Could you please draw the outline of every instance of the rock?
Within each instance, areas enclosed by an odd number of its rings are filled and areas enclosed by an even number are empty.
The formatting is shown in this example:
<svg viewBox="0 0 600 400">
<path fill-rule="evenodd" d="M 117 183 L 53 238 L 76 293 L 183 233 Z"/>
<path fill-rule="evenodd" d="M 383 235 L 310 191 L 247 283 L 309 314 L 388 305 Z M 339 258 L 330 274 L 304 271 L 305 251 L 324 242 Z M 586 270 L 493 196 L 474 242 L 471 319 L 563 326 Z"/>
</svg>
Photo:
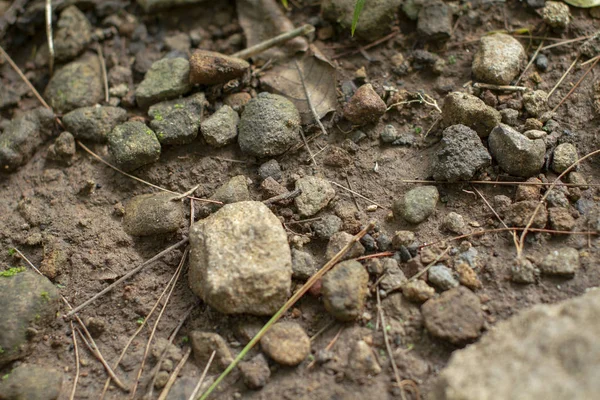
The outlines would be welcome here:
<svg viewBox="0 0 600 400">
<path fill-rule="evenodd" d="M 392 258 L 385 258 L 383 261 L 383 271 L 385 276 L 380 282 L 380 288 L 386 291 L 399 287 L 407 281 L 407 279 L 404 273 L 400 268 L 397 261 Z"/>
<path fill-rule="evenodd" d="M 548 95 L 546 91 L 540 90 L 533 91 L 527 91 L 523 96 L 523 104 L 526 110 L 531 116 L 538 117 L 548 110 L 548 105 Z"/>
<path fill-rule="evenodd" d="M 323 299 L 326 310 L 337 319 L 341 321 L 349 321 L 354 320 L 359 316 L 362 311 L 368 290 L 369 275 L 363 266 L 358 262 L 354 260 L 349 260 L 340 263 L 333 267 L 330 271 L 326 273 L 322 279 L 322 287 Z"/>
<path fill-rule="evenodd" d="M 183 4 L 190 6 L 197 3 L 201 3 L 207 0 L 148 0 L 137 0 L 137 2 L 140 6 L 145 12 L 149 13 L 174 7 L 179 6 Z"/>
<path fill-rule="evenodd" d="M 328 214 L 322 216 L 320 220 L 313 222 L 311 226 L 313 230 L 318 237 L 322 239 L 329 240 L 333 234 L 339 232 L 342 226 L 342 220 L 335 215 Z"/>
<path fill-rule="evenodd" d="M 370 346 L 363 340 L 357 340 L 352 346 L 348 355 L 348 375 L 355 380 L 379 374 L 382 370 L 377 360 L 377 358 Z"/>
<path fill-rule="evenodd" d="M 585 178 L 582 173 L 576 172 L 570 172 L 567 177 L 567 182 L 572 184 L 581 185 L 580 189 L 582 190 L 586 190 L 588 189 L 587 182 Z"/>
<path fill-rule="evenodd" d="M 355 33 L 359 39 L 370 42 L 389 33 L 391 24 L 398 9 L 402 5 L 402 0 L 372 0 L 369 7 L 365 7 L 362 11 L 360 16 L 361 24 L 357 25 Z M 350 31 L 355 4 L 355 0 L 325 0 L 321 2 L 321 11 L 324 18 L 332 22 L 340 25 L 343 31 Z"/>
<path fill-rule="evenodd" d="M 74 135 L 74 137 L 80 140 L 87 140 L 98 143 L 105 143 L 109 134 L 115 126 L 126 121 L 127 117 L 127 111 L 118 107 L 94 105 L 96 106 L 78 108 L 64 115 L 62 119 L 66 129 Z"/>
<path fill-rule="evenodd" d="M 43 329 L 55 318 L 60 304 L 60 295 L 54 285 L 46 278 L 26 270 L 22 267 L 14 267 L 0 272 L 0 306 L 3 311 L 0 326 L 0 368 L 12 361 L 21 358 L 28 353 L 29 347 L 27 332 L 29 328 Z"/>
<path fill-rule="evenodd" d="M 323 158 L 323 165 L 339 168 L 344 168 L 349 166 L 352 164 L 353 158 L 345 149 L 335 146 L 329 146 Z"/>
<path fill-rule="evenodd" d="M 166 48 L 170 51 L 176 51 L 181 53 L 186 54 L 190 51 L 191 45 L 191 40 L 189 35 L 185 33 L 181 32 L 182 33 L 177 33 L 173 35 L 165 37 L 164 42 Z"/>
<path fill-rule="evenodd" d="M 552 163 L 552 168 L 555 172 L 560 174 L 577 161 L 579 157 L 576 147 L 570 143 L 562 143 L 557 146 L 554 151 Z"/>
<path fill-rule="evenodd" d="M 153 63 L 151 67 L 146 73 L 143 80 L 138 86 L 135 93 L 137 103 L 141 108 L 146 109 L 153 104 L 163 101 L 173 99 L 186 93 L 192 88 L 189 82 L 190 64 L 185 58 L 163 58 Z"/>
<path fill-rule="evenodd" d="M 528 130 L 524 132 L 523 131 L 523 135 L 532 140 L 539 139 L 543 139 L 547 137 L 547 132 L 539 130 Z"/>
<path fill-rule="evenodd" d="M 255 390 L 262 388 L 266 385 L 270 377 L 270 369 L 265 357 L 261 352 L 249 361 L 239 363 L 239 369 L 242 375 L 245 385 L 249 388 Z"/>
<path fill-rule="evenodd" d="M 92 39 L 92 27 L 84 14 L 75 6 L 69 6 L 63 10 L 57 23 L 54 38 L 54 46 L 55 56 L 58 61 L 65 61 L 74 58 L 83 52 Z"/>
<path fill-rule="evenodd" d="M 330 183 L 326 180 L 322 178 L 311 176 L 307 176 L 296 180 L 295 187 L 303 192 L 293 200 L 301 216 L 308 217 L 313 216 L 326 207 L 335 196 L 335 191 Z"/>
<path fill-rule="evenodd" d="M 330 238 L 327 247 L 326 251 L 325 256 L 328 260 L 332 258 L 348 244 L 353 238 L 353 236 L 346 232 L 342 231 L 333 234 Z M 343 260 L 360 257 L 365 253 L 365 249 L 360 242 L 356 242 L 346 253 L 342 258 Z"/>
<path fill-rule="evenodd" d="M 238 133 L 239 116 L 229 105 L 224 105 L 208 118 L 202 122 L 201 129 L 203 136 L 207 143 L 216 147 L 221 147 L 234 142 Z"/>
<path fill-rule="evenodd" d="M 220 53 L 197 49 L 190 58 L 190 70 L 189 79 L 192 84 L 212 85 L 227 82 L 234 79 L 241 78 L 249 69 L 250 65 L 244 60 L 237 58 L 224 55 Z"/>
<path fill-rule="evenodd" d="M 289 297 L 290 292 L 292 269 L 291 254 L 286 233 L 277 217 L 262 202 L 244 201 L 226 205 L 211 216 L 194 224 L 190 234 L 191 251 L 189 277 L 191 290 L 209 305 L 221 312 L 228 314 L 248 313 L 254 315 L 271 315 L 277 311 Z"/>
<path fill-rule="evenodd" d="M 159 371 L 156 376 L 156 380 L 154 382 L 154 387 L 157 389 L 161 389 L 166 386 L 169 380 L 170 374 L 166 371 Z"/>
<path fill-rule="evenodd" d="M 292 277 L 299 280 L 306 281 L 317 271 L 317 267 L 314 260 L 312 255 L 310 253 L 295 249 L 291 249 L 292 263 Z"/>
<path fill-rule="evenodd" d="M 491 157 L 482 143 L 477 133 L 473 130 L 463 125 L 453 125 L 443 130 L 443 137 L 441 141 L 441 148 L 436 153 L 433 163 L 433 178 L 437 181 L 444 181 L 455 182 L 461 180 L 469 180 L 473 178 L 478 171 L 482 170 L 491 163 Z"/>
<path fill-rule="evenodd" d="M 506 207 L 504 211 L 504 220 L 507 225 L 511 227 L 525 227 L 529 221 L 530 218 L 539 203 L 538 201 L 528 200 L 526 201 L 522 201 L 516 202 Z M 536 228 L 544 228 L 546 225 L 548 216 L 546 208 L 543 205 L 538 211 L 532 223 L 531 227 Z"/>
<path fill-rule="evenodd" d="M 500 33 L 490 35 L 486 35 L 481 38 L 479 47 L 474 56 L 472 67 L 473 73 L 476 79 L 482 82 L 501 85 L 510 85 L 511 81 L 517 77 L 526 58 L 525 51 L 520 42 L 516 39 L 509 35 Z"/>
<path fill-rule="evenodd" d="M 576 249 L 568 247 L 564 247 L 557 250 L 553 250 L 545 257 L 540 265 L 541 272 L 548 275 L 556 275 L 568 278 L 572 278 L 579 268 L 579 254 Z"/>
<path fill-rule="evenodd" d="M 453 232 L 451 233 L 461 234 L 465 233 L 467 227 L 465 222 L 463 216 L 455 212 L 451 212 L 447 214 L 442 223 L 443 228 L 448 231 Z"/>
<path fill-rule="evenodd" d="M 529 139 L 515 130 L 506 125 L 501 124 L 492 130 L 488 142 L 490 152 L 503 170 L 514 176 L 527 177 L 538 174 L 544 163 L 546 148 L 544 141 L 540 139 L 534 140 Z"/>
<path fill-rule="evenodd" d="M 358 88 L 346 105 L 343 111 L 344 117 L 354 124 L 359 125 L 363 125 L 369 123 L 374 123 L 378 121 L 381 116 L 383 116 L 387 108 L 385 103 L 374 90 L 371 84 L 365 84 Z"/>
<path fill-rule="evenodd" d="M 172 232 L 176 231 L 182 224 L 185 220 L 184 208 L 182 201 L 171 201 L 176 196 L 171 193 L 165 192 L 161 192 L 154 194 L 149 194 L 139 195 L 134 197 L 126 203 L 123 221 L 123 227 L 125 232 L 133 236 L 146 236 Z"/>
<path fill-rule="evenodd" d="M 118 167 L 126 171 L 131 171 L 148 164 L 156 162 L 160 158 L 161 148 L 160 144 L 154 132 L 141 122 L 135 121 L 129 121 L 115 127 L 108 135 L 108 149 Z"/>
<path fill-rule="evenodd" d="M 407 300 L 418 303 L 422 303 L 434 297 L 435 295 L 435 290 L 424 281 L 419 279 L 407 282 L 402 288 L 402 293 Z"/>
<path fill-rule="evenodd" d="M 445 126 L 459 125 L 464 125 L 476 131 L 480 137 L 487 137 L 495 126 L 499 124 L 501 120 L 501 114 L 493 108 L 488 106 L 480 99 L 467 93 L 453 92 L 446 96 L 442 109 L 442 121 Z"/>
<path fill-rule="evenodd" d="M 561 32 L 567 29 L 570 21 L 570 13 L 569 8 L 567 4 L 561 2 L 551 1 L 546 1 L 545 5 L 542 12 L 544 23 L 557 32 Z"/>
<path fill-rule="evenodd" d="M 283 96 L 261 92 L 257 97 L 247 103 L 241 116 L 238 128 L 239 133 L 238 140 L 241 150 L 246 153 L 258 157 L 271 157 L 281 155 L 299 140 L 300 115 L 294 104 Z"/>
<path fill-rule="evenodd" d="M 97 56 L 84 56 L 82 58 L 65 65 L 56 70 L 45 89 L 44 96 L 50 106 L 57 112 L 63 114 L 75 109 L 93 105 L 102 101 L 104 97 L 104 89 L 103 85 L 100 65 Z"/>
<path fill-rule="evenodd" d="M 591 399 L 596 397 L 600 387 L 594 373 L 600 353 L 596 334 L 600 328 L 600 290 L 590 290 L 587 294 L 553 305 L 537 305 L 495 325 L 478 343 L 453 353 L 448 364 L 441 372 L 430 394 L 431 400 L 528 399 Z"/>
<path fill-rule="evenodd" d="M 470 267 L 468 263 L 459 263 L 455 268 L 459 276 L 459 282 L 463 285 L 473 290 L 482 288 L 482 284 L 474 270 Z"/>
<path fill-rule="evenodd" d="M 401 217 L 410 223 L 417 224 L 426 220 L 434 211 L 439 198 L 439 192 L 435 186 L 419 186 L 406 193 L 403 198 L 394 202 L 392 207 L 395 218 Z"/>
<path fill-rule="evenodd" d="M 213 372 L 221 372 L 229 366 L 233 360 L 233 357 L 229 348 L 225 340 L 217 333 L 195 330 L 191 332 L 189 336 L 195 360 L 198 364 L 203 366 L 207 364 L 214 350 L 215 354 L 211 368 Z"/>
<path fill-rule="evenodd" d="M 57 161 L 64 162 L 68 162 L 72 159 L 76 152 L 75 140 L 73 136 L 70 132 L 65 131 L 60 134 L 53 144 L 49 146 L 48 151 L 48 158 Z"/>
<path fill-rule="evenodd" d="M 441 264 L 439 265 L 435 265 L 430 268 L 428 272 L 428 281 L 435 286 L 441 290 L 445 291 L 455 287 L 459 286 L 459 282 L 455 278 L 451 269 Z"/>
<path fill-rule="evenodd" d="M 540 196 L 540 191 L 542 187 L 541 185 L 518 185 L 515 194 L 515 201 L 535 200 L 539 200 Z M 530 178 L 525 181 L 527 183 L 537 183 L 541 184 L 543 182 L 537 178 Z"/>
<path fill-rule="evenodd" d="M 148 111 L 148 115 L 153 119 L 150 122 L 151 129 L 156 132 L 156 136 L 161 144 L 171 145 L 180 144 L 185 144 L 193 142 L 197 137 L 206 101 L 204 93 L 195 93 L 189 97 L 157 103 L 151 106 Z"/>
<path fill-rule="evenodd" d="M 277 196 L 282 195 L 288 192 L 287 188 L 276 181 L 271 177 L 269 177 L 261 183 L 260 187 L 264 194 L 263 198 L 266 199 Z M 289 205 L 290 200 L 286 200 L 285 203 Z"/>
<path fill-rule="evenodd" d="M 391 143 L 397 140 L 400 136 L 395 126 L 389 124 L 384 127 L 384 128 L 380 135 L 380 137 L 383 143 Z"/>
<path fill-rule="evenodd" d="M 262 164 L 259 168 L 258 171 L 259 176 L 264 180 L 270 177 L 272 177 L 275 181 L 279 182 L 283 179 L 281 168 L 279 164 L 276 159 L 272 159 Z"/>
<path fill-rule="evenodd" d="M 400 231 L 396 231 L 392 239 L 392 245 L 395 250 L 400 250 L 401 247 L 407 247 L 411 245 L 415 242 L 416 238 L 414 232 L 405 230 Z"/>
<path fill-rule="evenodd" d="M 250 94 L 246 92 L 241 92 L 237 93 L 233 93 L 228 95 L 223 99 L 223 103 L 230 106 L 232 108 L 237 112 L 240 113 L 242 112 L 245 106 L 252 98 Z"/>
<path fill-rule="evenodd" d="M 7 172 L 11 172 L 26 164 L 51 133 L 54 123 L 54 114 L 50 109 L 40 108 L 26 112 L 22 116 L 11 121 L 0 135 L 0 170 Z"/>
<path fill-rule="evenodd" d="M 507 125 L 515 127 L 514 126 L 518 124 L 519 111 L 510 108 L 506 108 L 499 111 L 501 116 L 501 122 Z"/>
<path fill-rule="evenodd" d="M 525 259 L 518 259 L 511 265 L 511 280 L 516 283 L 527 284 L 535 283 L 539 272 L 535 266 L 529 260 Z"/>
<path fill-rule="evenodd" d="M 300 364 L 309 355 L 311 346 L 309 337 L 301 326 L 294 322 L 285 321 L 274 324 L 268 332 L 261 338 L 260 343 L 263 352 L 277 363 L 288 366 L 294 366 Z"/>
<path fill-rule="evenodd" d="M 593 58 L 598 54 L 600 54 L 600 32 L 596 32 L 593 36 L 584 42 L 579 49 L 579 52 L 583 55 L 589 58 Z"/>
<path fill-rule="evenodd" d="M 479 337 L 484 321 L 479 298 L 468 289 L 460 286 L 444 292 L 437 298 L 428 300 L 421 308 L 425 326 L 429 333 L 435 337 L 448 341 L 453 344 L 460 345 L 471 342 Z"/>
<path fill-rule="evenodd" d="M 452 12 L 449 6 L 443 2 L 438 0 L 431 0 L 418 12 L 417 32 L 421 38 L 432 41 L 445 40 L 449 39 L 452 35 L 453 27 L 453 17 Z"/>
<path fill-rule="evenodd" d="M 39 366 L 32 364 L 21 364 L 4 376 L 0 382 L 0 392 L 3 400 L 57 400 L 60 394 L 63 377 L 61 372 L 53 368 Z"/>
<path fill-rule="evenodd" d="M 549 207 L 548 210 L 548 218 L 550 223 L 550 227 L 555 230 L 566 231 L 570 231 L 574 229 L 575 225 L 575 221 L 571 213 L 567 208 L 561 207 Z"/>
<path fill-rule="evenodd" d="M 548 68 L 548 60 L 547 56 L 543 54 L 539 54 L 536 58 L 535 63 L 536 67 L 541 71 L 546 71 Z"/>
</svg>

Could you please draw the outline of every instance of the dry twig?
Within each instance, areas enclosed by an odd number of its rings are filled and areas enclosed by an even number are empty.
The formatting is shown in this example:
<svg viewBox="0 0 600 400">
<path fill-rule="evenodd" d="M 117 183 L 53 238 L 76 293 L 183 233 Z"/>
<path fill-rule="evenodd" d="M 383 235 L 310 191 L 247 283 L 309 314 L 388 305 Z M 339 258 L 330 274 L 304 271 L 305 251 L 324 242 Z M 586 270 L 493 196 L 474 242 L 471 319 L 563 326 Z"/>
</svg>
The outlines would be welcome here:
<svg viewBox="0 0 600 400">
<path fill-rule="evenodd" d="M 98 55 L 101 68 L 104 87 L 105 97 L 105 102 L 108 103 L 109 101 L 109 88 L 107 74 L 106 66 L 104 57 L 102 49 L 102 46 L 98 43 L 97 42 L 96 47 L 96 48 Z"/>
<path fill-rule="evenodd" d="M 69 400 L 73 400 L 75 397 L 76 390 L 80 373 L 80 369 L 79 352 L 74 326 L 72 321 L 70 321 L 70 324 L 72 336 L 75 355 L 76 370 L 75 379 L 74 377 L 73 387 L 70 395 Z"/>
<path fill-rule="evenodd" d="M 310 97 L 310 94 L 307 88 L 305 81 L 303 72 L 300 67 L 297 61 L 295 59 L 294 63 L 297 70 L 303 88 L 307 103 L 308 103 L 309 107 L 314 119 L 318 125 L 324 135 L 328 134 L 324 126 L 321 121 L 312 101 Z M 305 139 L 302 129 L 301 132 L 303 136 L 303 140 L 306 142 L 306 138 Z M 305 144 L 310 154 L 310 150 L 307 143 Z M 314 163 L 314 157 L 311 153 L 311 157 Z"/>
<path fill-rule="evenodd" d="M 552 110 L 552 112 L 556 112 L 556 111 L 563 103 L 577 88 L 589 73 L 596 65 L 600 60 L 600 57 L 597 57 L 595 61 L 593 63 L 586 71 L 583 75 L 563 98 Z"/>
<path fill-rule="evenodd" d="M 398 387 L 403 391 L 403 387 L 401 385 L 401 381 L 400 376 L 393 354 L 391 346 L 387 332 L 387 328 L 385 320 L 385 316 L 382 308 L 379 288 L 377 285 L 376 289 L 377 307 L 382 326 L 382 327 L 386 349 L 388 353 L 394 374 Z"/>
<path fill-rule="evenodd" d="M 243 59 L 248 59 L 267 50 L 268 49 L 277 46 L 286 42 L 296 37 L 309 34 L 316 29 L 310 24 L 306 24 L 301 27 L 295 29 L 291 31 L 283 33 L 275 37 L 233 54 L 232 57 L 235 57 Z"/>
<path fill-rule="evenodd" d="M 344 186 L 333 181 L 329 181 L 330 183 L 347 191 L 369 202 L 378 206 L 379 207 L 388 211 L 392 211 L 389 208 L 385 207 L 370 199 L 357 192 L 354 191 Z"/>
<path fill-rule="evenodd" d="M 573 68 L 579 59 L 579 55 L 578 55 L 556 84 L 555 85 L 548 94 L 547 98 L 549 99 L 555 91 L 560 85 Z"/>
<path fill-rule="evenodd" d="M 53 74 L 54 66 L 54 61 L 55 55 L 53 38 L 52 21 L 52 0 L 46 0 L 45 10 L 46 28 L 46 32 L 48 45 L 49 55 L 49 68 L 50 76 L 54 75 Z"/>
<path fill-rule="evenodd" d="M 211 365 L 217 350 L 213 350 L 213 351 L 201 375 L 199 380 L 192 393 L 189 397 L 188 400 L 195 400 L 196 398 L 208 371 Z"/>
<path fill-rule="evenodd" d="M 171 374 L 168 381 L 163 390 L 157 400 L 165 400 L 167 397 L 171 388 L 175 381 L 179 373 L 187 361 L 191 353 L 192 350 L 190 346 L 186 351 L 183 357 L 177 365 Z"/>
</svg>

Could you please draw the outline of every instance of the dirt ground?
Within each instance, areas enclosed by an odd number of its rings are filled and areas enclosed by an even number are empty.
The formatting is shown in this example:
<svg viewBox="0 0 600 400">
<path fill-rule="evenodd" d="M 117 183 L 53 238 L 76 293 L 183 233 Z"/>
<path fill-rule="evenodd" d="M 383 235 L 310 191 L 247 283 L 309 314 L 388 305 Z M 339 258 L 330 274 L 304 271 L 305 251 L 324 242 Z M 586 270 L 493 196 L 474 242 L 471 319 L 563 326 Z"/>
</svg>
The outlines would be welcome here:
<svg viewBox="0 0 600 400">
<path fill-rule="evenodd" d="M 478 39 L 488 31 L 528 28 L 537 36 L 543 27 L 541 16 L 520 1 L 511 1 L 459 3 L 471 11 L 455 18 L 453 36 L 445 43 L 426 44 L 418 38 L 415 24 L 401 13 L 393 25 L 401 30 L 397 36 L 362 53 L 334 57 L 361 45 L 345 30 L 338 30 L 325 40 L 315 40 L 315 45 L 332 60 L 338 72 L 338 110 L 323 119 L 330 134 L 311 141 L 313 152 L 329 147 L 316 156 L 317 172 L 304 148 L 278 158 L 288 189 L 293 189 L 293 177 L 321 172 L 327 179 L 348 187 L 386 207 L 414 186 L 401 180 L 429 179 L 431 160 L 438 148 L 441 129 L 433 125 L 440 113 L 422 103 L 387 112 L 377 124 L 355 128 L 341 116 L 345 100 L 341 88 L 355 79 L 356 71 L 364 66 L 368 80 L 380 95 L 389 87 L 430 94 L 441 106 L 445 93 L 462 89 L 472 78 L 471 65 Z M 67 166 L 46 159 L 50 140 L 17 172 L 0 174 L 0 265 L 9 267 L 24 264 L 8 251 L 17 247 L 38 267 L 46 254 L 58 245 L 65 250 L 69 260 L 60 266 L 53 281 L 71 304 L 78 305 L 108 285 L 114 279 L 187 235 L 187 227 L 173 234 L 134 239 L 123 231 L 119 209 L 127 199 L 153 190 L 101 164 L 79 148 L 72 164 Z M 365 309 L 371 317 L 341 324 L 328 315 L 320 299 L 307 294 L 284 318 L 301 323 L 310 337 L 327 327 L 311 344 L 315 355 L 341 333 L 331 348 L 338 360 L 309 367 L 310 359 L 291 369 L 271 363 L 271 377 L 265 388 L 254 392 L 246 387 L 236 371 L 226 379 L 215 399 L 331 399 L 400 398 L 381 329 L 373 329 L 377 318 L 376 297 L 372 291 Z M 478 251 L 476 271 L 483 287 L 476 291 L 483 305 L 485 330 L 525 308 L 541 303 L 553 303 L 578 295 L 600 283 L 599 243 L 595 236 L 529 234 L 525 254 L 536 260 L 564 245 L 586 252 L 573 279 L 542 277 L 537 284 L 525 285 L 510 282 L 510 269 L 516 253 L 511 237 L 503 232 L 467 238 Z M 134 171 L 137 177 L 175 191 L 184 192 L 199 183 L 197 197 L 208 197 L 231 177 L 241 174 L 251 179 L 251 198 L 263 200 L 257 169 L 261 162 L 242 153 L 236 143 L 216 150 L 200 138 L 190 145 L 164 147 L 159 162 Z M 80 312 L 81 319 L 101 321 L 105 331 L 95 338 L 104 357 L 112 364 L 171 277 L 184 251 L 179 248 Z M 469 184 L 437 184 L 442 199 L 433 216 L 417 226 L 390 217 L 387 209 L 366 212 L 369 203 L 340 189 L 329 209 L 350 208 L 363 225 L 372 220 L 391 237 L 396 230 L 412 230 L 421 244 L 455 237 L 441 228 L 443 218 L 452 211 L 462 214 L 472 231 L 502 226 Z M 383 300 L 396 360 L 400 365 L 401 378 L 415 381 L 424 400 L 437 373 L 445 366 L 456 347 L 427 334 L 418 306 L 391 296 Z M 233 1 L 222 1 L 146 15 L 133 3 L 125 8 L 146 25 L 150 37 L 160 43 L 167 33 L 188 32 L 198 27 L 211 27 L 201 45 L 229 55 L 245 47 L 244 43 L 227 39 L 242 32 Z M 200 301 L 190 290 L 184 275 L 177 284 L 155 336 L 166 339 L 194 304 L 174 342 L 186 350 L 188 333 L 195 329 L 215 331 L 225 338 L 234 352 L 241 351 L 240 327 L 267 321 L 263 318 L 221 315 Z M 581 156 L 599 148 L 598 117 L 592 105 L 596 68 L 558 110 L 555 120 L 568 130 Z M 69 323 L 58 317 L 37 341 L 26 362 L 61 369 L 65 376 L 60 398 L 68 398 L 74 378 L 74 352 Z M 549 91 L 571 64 L 577 47 L 568 45 L 544 51 L 550 63 L 546 73 L 530 68 L 520 84 Z M 6 35 L 7 49 L 41 91 L 49 76 L 46 68 L 36 68 L 30 59 L 33 49 L 45 41 L 44 25 L 36 25 L 35 35 L 17 47 L 11 34 L 23 34 L 12 28 Z M 344 371 L 350 346 L 358 337 L 371 343 L 383 370 L 379 375 L 350 379 Z M 391 59 L 398 51 L 408 57 L 414 49 L 425 49 L 448 61 L 442 77 L 429 68 L 414 69 L 402 78 L 394 74 Z M 106 379 L 104 368 L 80 343 L 81 371 L 76 398 L 97 399 Z M 135 340 L 117 373 L 129 383 L 135 377 L 150 331 L 149 327 Z M 550 37 L 575 38 L 592 34 L 599 24 L 585 9 L 570 8 L 573 18 L 568 32 Z M 346 167 L 331 166 L 331 148 L 340 147 L 356 128 L 366 134 Z M 296 26 L 317 20 L 321 9 L 316 1 L 292 0 L 287 15 Z M 388 123 L 396 126 L 399 132 L 417 133 L 414 146 L 393 146 L 381 143 L 378 135 Z M 130 58 L 125 38 L 114 37 L 102 41 L 105 58 Z M 19 111 L 39 106 L 34 96 L 27 94 L 15 106 L 2 110 L 2 120 L 9 120 Z M 549 104 L 554 107 L 586 70 L 574 69 L 552 98 Z M 515 186 L 476 185 L 488 201 L 501 194 L 513 198 Z M 600 163 L 592 158 L 578 168 L 589 183 L 599 183 Z M 590 216 L 599 213 L 597 187 L 582 191 Z M 326 243 L 314 238 L 306 247 L 323 266 Z M 191 358 L 179 376 L 197 379 L 204 368 Z M 20 86 L 19 78 L 5 61 L 0 66 L 3 82 Z M 290 237 L 312 235 L 309 224 L 288 225 Z M 273 211 L 287 222 L 301 218 L 283 206 L 273 206 Z M 143 396 L 155 360 L 149 359 L 138 395 Z M 520 36 L 530 58 L 539 43 Z M 99 26 L 93 7 L 81 2 L 87 17 Z M 122 399 L 127 395 L 112 385 L 106 398 Z M 105 145 L 88 145 L 103 158 L 109 157 Z M 587 215 L 578 217 L 575 230 L 587 230 Z M 304 128 L 309 138 L 318 133 L 318 126 Z M 129 116 L 144 115 L 139 109 L 128 108 Z M 211 114 L 219 98 L 209 96 Z M 552 171 L 543 171 L 550 182 L 557 176 Z M 406 389 L 406 398 L 416 399 L 414 391 Z M 251 92 L 260 92 L 260 86 L 249 88 Z"/>
</svg>

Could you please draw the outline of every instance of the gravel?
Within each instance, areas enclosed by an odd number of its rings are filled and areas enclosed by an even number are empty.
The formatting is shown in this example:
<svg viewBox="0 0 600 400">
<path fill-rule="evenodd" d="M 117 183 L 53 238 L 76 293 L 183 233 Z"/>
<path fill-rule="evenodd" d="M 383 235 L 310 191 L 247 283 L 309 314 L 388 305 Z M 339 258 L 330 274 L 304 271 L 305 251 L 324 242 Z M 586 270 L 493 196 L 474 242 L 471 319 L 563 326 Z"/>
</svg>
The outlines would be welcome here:
<svg viewBox="0 0 600 400">
<path fill-rule="evenodd" d="M 490 133 L 501 121 L 501 115 L 498 111 L 487 105 L 480 99 L 467 93 L 453 92 L 446 95 L 442 109 L 442 122 L 445 127 L 461 124 L 475 130 L 480 137 L 487 137 Z"/>
<path fill-rule="evenodd" d="M 346 105 L 343 111 L 344 117 L 354 124 L 361 125 L 377 122 L 381 116 L 385 113 L 387 107 L 385 103 L 375 91 L 371 84 L 365 84 L 358 88 Z"/>
<path fill-rule="evenodd" d="M 96 106 L 78 108 L 64 115 L 62 119 L 66 129 L 74 135 L 76 139 L 102 143 L 106 143 L 108 139 L 108 135 L 117 125 L 126 121 L 127 117 L 127 110 L 117 107 L 94 105 Z"/>
<path fill-rule="evenodd" d="M 579 157 L 576 147 L 570 143 L 562 143 L 557 146 L 554 151 L 553 156 L 552 164 L 552 168 L 555 172 L 560 174 L 577 161 Z"/>
<path fill-rule="evenodd" d="M 143 109 L 147 109 L 153 104 L 163 101 L 173 99 L 187 93 L 191 88 L 189 81 L 190 66 L 188 60 L 181 58 L 163 58 L 153 63 L 142 81 L 137 88 L 135 94 L 138 105 Z"/>
<path fill-rule="evenodd" d="M 294 322 L 285 321 L 274 324 L 269 331 L 267 331 L 260 341 L 261 348 L 265 354 L 276 362 L 283 365 L 290 366 L 294 366 L 299 364 L 309 355 L 311 346 L 309 337 L 301 326 Z"/>
<path fill-rule="evenodd" d="M 428 277 L 428 281 L 436 287 L 443 291 L 445 291 L 453 288 L 459 286 L 459 283 L 454 276 L 452 270 L 444 265 L 433 265 L 427 273 Z"/>
<path fill-rule="evenodd" d="M 161 144 L 171 145 L 180 144 L 185 144 L 193 142 L 197 136 L 206 100 L 203 93 L 197 93 L 185 98 L 161 102 L 153 105 L 148 109 L 148 114 L 152 119 L 150 122 L 151 129 L 155 131 L 158 139 Z"/>
<path fill-rule="evenodd" d="M 511 175 L 523 177 L 530 177 L 539 173 L 544 163 L 546 148 L 544 141 L 540 139 L 534 140 L 529 139 L 512 128 L 502 124 L 493 129 L 488 141 L 490 152 L 502 169 Z"/>
<path fill-rule="evenodd" d="M 540 269 L 543 274 L 550 275 L 555 275 L 568 278 L 572 278 L 579 269 L 579 253 L 576 249 L 569 247 L 564 247 L 556 250 L 552 250 L 549 254 L 547 254 L 540 265 Z"/>
<path fill-rule="evenodd" d="M 331 200 L 335 197 L 335 191 L 330 183 L 325 179 L 312 176 L 307 176 L 296 180 L 295 187 L 303 192 L 293 200 L 300 215 L 306 217 L 310 217 L 316 214 L 328 205 Z"/>
<path fill-rule="evenodd" d="M 398 218 L 400 217 L 413 224 L 418 224 L 426 220 L 435 210 L 436 205 L 439 200 L 439 192 L 435 186 L 419 186 L 406 193 L 403 198 L 394 202 L 392 207 L 394 216 Z"/>
</svg>

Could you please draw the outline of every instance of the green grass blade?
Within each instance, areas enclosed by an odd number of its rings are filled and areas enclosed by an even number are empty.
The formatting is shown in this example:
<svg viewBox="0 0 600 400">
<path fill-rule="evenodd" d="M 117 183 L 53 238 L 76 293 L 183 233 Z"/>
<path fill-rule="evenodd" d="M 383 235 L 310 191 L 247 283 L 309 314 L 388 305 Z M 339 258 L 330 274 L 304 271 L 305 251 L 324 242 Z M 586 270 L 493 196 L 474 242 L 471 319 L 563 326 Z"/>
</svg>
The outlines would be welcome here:
<svg viewBox="0 0 600 400">
<path fill-rule="evenodd" d="M 351 29 L 351 35 L 354 36 L 355 30 L 358 23 L 359 17 L 362 11 L 365 4 L 366 0 L 357 0 L 355 5 Z"/>
<path fill-rule="evenodd" d="M 287 10 L 288 8 L 288 0 L 281 0 L 283 5 Z"/>
</svg>

